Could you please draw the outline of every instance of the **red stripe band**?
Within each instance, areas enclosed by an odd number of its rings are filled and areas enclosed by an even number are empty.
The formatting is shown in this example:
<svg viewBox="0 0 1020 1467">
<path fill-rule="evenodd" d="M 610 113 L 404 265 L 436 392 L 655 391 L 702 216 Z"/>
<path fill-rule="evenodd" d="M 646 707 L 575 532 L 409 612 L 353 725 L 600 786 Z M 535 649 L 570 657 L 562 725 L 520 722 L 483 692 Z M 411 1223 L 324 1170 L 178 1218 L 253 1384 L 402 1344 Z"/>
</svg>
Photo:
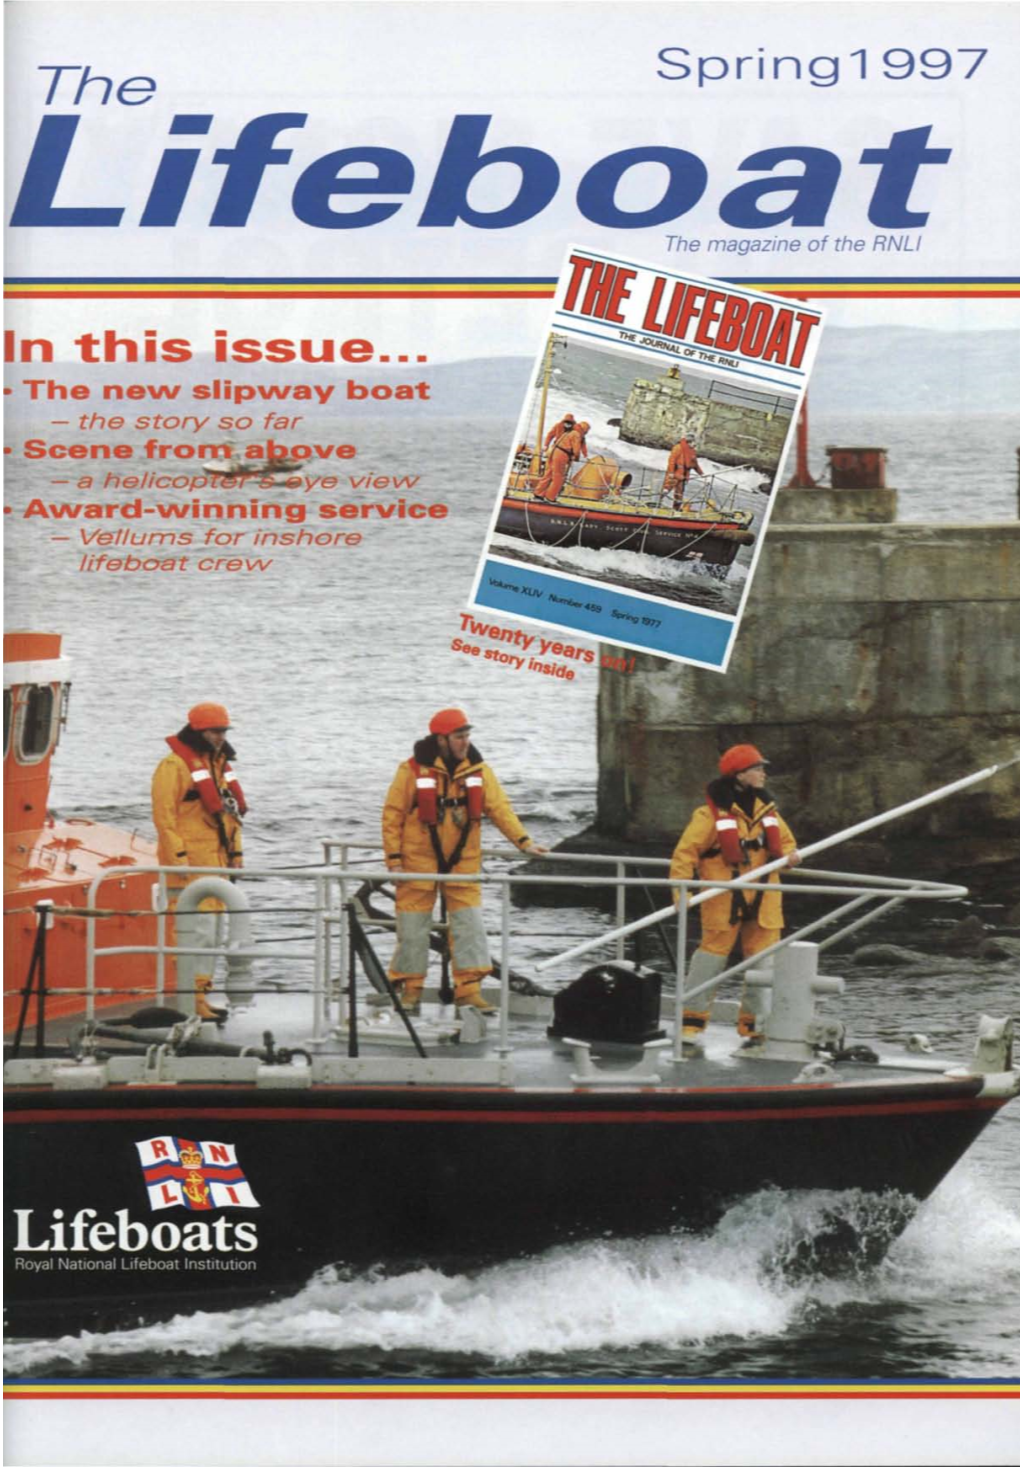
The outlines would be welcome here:
<svg viewBox="0 0 1020 1467">
<path fill-rule="evenodd" d="M 728 1109 L 666 1112 L 650 1110 L 600 1111 L 500 1111 L 465 1109 L 461 1110 L 410 1110 L 391 1107 L 368 1109 L 342 1107 L 309 1109 L 276 1107 L 252 1108 L 225 1106 L 95 1109 L 60 1112 L 42 1110 L 7 1113 L 6 1124 L 32 1124 L 118 1122 L 126 1120 L 187 1119 L 199 1111 L 203 1118 L 237 1121 L 280 1121 L 392 1123 L 549 1124 L 713 1124 L 752 1121 L 812 1119 L 949 1113 L 977 1109 L 996 1109 L 1005 1102 L 997 1098 L 967 1097 L 943 1100 L 886 1102 L 869 1105 L 853 1104 L 732 1110 Z"/>
</svg>

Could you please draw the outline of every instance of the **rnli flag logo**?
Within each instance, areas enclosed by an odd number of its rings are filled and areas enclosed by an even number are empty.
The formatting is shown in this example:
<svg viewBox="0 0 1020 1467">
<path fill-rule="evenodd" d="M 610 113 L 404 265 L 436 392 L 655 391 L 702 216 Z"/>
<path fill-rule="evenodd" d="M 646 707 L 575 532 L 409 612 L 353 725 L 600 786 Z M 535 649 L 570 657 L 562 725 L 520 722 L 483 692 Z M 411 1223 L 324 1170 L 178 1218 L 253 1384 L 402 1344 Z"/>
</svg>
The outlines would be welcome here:
<svg viewBox="0 0 1020 1467">
<path fill-rule="evenodd" d="M 228 1207 L 259 1207 L 238 1161 L 234 1145 L 210 1141 L 195 1142 L 174 1136 L 160 1136 L 136 1143 L 151 1209 L 156 1210 L 178 1206 L 199 1211 Z"/>
</svg>

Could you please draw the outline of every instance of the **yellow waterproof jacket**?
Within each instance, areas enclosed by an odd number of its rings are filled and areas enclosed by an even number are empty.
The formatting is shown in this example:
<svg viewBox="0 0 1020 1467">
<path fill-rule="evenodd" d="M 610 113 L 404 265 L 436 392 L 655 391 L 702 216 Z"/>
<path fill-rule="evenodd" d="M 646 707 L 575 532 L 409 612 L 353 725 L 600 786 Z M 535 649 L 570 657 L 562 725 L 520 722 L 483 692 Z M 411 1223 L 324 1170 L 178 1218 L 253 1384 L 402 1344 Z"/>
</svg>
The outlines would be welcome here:
<svg viewBox="0 0 1020 1467">
<path fill-rule="evenodd" d="M 713 811 L 707 803 L 696 809 L 674 850 L 670 871 L 671 879 L 731 880 L 738 876 L 743 876 L 774 859 L 764 847 L 745 850 L 746 863 L 734 871 L 719 851 Z M 783 855 L 789 854 L 796 849 L 796 840 L 766 790 L 756 797 L 751 818 L 732 798 L 732 786 L 720 779 L 709 786 L 708 794 L 719 809 L 736 819 L 738 836 L 741 841 L 758 841 L 763 839 L 762 817 L 774 813 L 778 822 Z M 778 929 L 783 926 L 779 873 L 775 872 L 766 879 L 770 888 L 763 896 L 756 920 L 763 928 Z M 729 926 L 732 907 L 732 893 L 726 892 L 699 905 L 703 930 L 719 930 Z M 756 893 L 748 893 L 746 900 L 749 906 Z"/>
<path fill-rule="evenodd" d="M 221 814 L 220 820 L 232 856 L 224 849 L 215 817 L 207 811 L 198 795 L 188 766 L 176 753 L 169 751 L 156 768 L 152 782 L 152 811 L 158 837 L 159 863 L 163 865 L 237 867 L 241 865 L 241 821 L 226 811 Z M 221 795 L 226 788 L 222 771 L 234 752 L 225 745 L 218 754 L 210 750 L 199 756 L 204 767 L 209 770 Z M 178 886 L 186 883 L 170 879 L 170 884 Z"/>
<path fill-rule="evenodd" d="M 399 767 L 387 793 L 382 816 L 383 847 L 387 865 L 409 871 L 435 872 L 438 866 L 429 831 L 417 815 L 417 774 L 411 761 L 404 761 Z M 432 736 L 415 745 L 415 762 L 436 777 L 439 801 L 466 800 L 465 778 L 470 774 L 483 777 L 483 812 L 511 843 L 524 850 L 532 843 L 497 778 L 472 745 L 451 776 Z M 447 859 L 459 844 L 467 804 L 448 807 L 443 802 L 437 828 L 441 850 Z M 481 870 L 481 823 L 472 824 L 456 872 L 471 875 Z"/>
</svg>

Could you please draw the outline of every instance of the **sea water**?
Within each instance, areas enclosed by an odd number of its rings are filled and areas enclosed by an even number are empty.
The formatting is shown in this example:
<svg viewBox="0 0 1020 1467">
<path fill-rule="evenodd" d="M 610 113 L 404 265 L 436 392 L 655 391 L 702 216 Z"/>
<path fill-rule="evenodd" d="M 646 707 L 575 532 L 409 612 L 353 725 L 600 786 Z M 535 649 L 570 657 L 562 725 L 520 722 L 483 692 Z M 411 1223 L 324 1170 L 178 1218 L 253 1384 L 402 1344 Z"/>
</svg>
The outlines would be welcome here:
<svg viewBox="0 0 1020 1467">
<path fill-rule="evenodd" d="M 245 828 L 248 864 L 273 867 L 320 860 L 324 834 L 376 843 L 380 808 L 389 780 L 436 708 L 461 704 L 475 723 L 474 741 L 494 766 L 531 833 L 548 846 L 591 823 L 596 805 L 595 670 L 580 663 L 570 684 L 450 653 L 515 427 L 508 418 L 425 418 L 359 417 L 356 426 L 323 416 L 315 436 L 358 443 L 358 470 L 422 476 L 416 496 L 449 503 L 448 520 L 377 525 L 358 549 L 281 551 L 264 574 L 151 576 L 79 572 L 78 528 L 19 518 L 28 498 L 99 498 L 50 484 L 52 465 L 14 463 L 9 480 L 7 626 L 61 632 L 75 671 L 70 720 L 55 760 L 52 805 L 64 816 L 87 816 L 151 833 L 147 791 L 152 769 L 193 702 L 214 696 L 229 705 L 240 774 L 252 809 Z M 8 1345 L 8 1369 L 17 1377 L 570 1377 L 982 1377 L 1020 1374 L 1020 1106 L 998 1117 L 876 1267 L 864 1257 L 839 1276 L 804 1268 L 804 1241 L 834 1208 L 860 1221 L 861 1198 L 764 1194 L 737 1204 L 710 1232 L 580 1244 L 473 1272 L 346 1272 L 342 1262 L 309 1280 L 297 1297 L 222 1314 L 198 1313 L 135 1329 Z M 1016 422 L 1003 416 L 947 425 L 908 419 L 816 421 L 816 441 L 882 442 L 904 518 L 996 519 L 1014 514 Z M 1015 1008 L 1016 978 L 999 963 L 947 959 L 933 972 L 840 968 L 835 949 L 827 969 L 848 974 L 854 1032 L 896 1037 L 921 1028 L 964 1058 L 977 1014 Z M 515 911 L 523 969 L 609 918 L 591 906 L 554 918 L 548 907 Z M 269 892 L 282 907 L 301 905 L 281 880 Z M 305 921 L 283 910 L 278 933 Z M 281 982 L 305 981 L 281 965 Z"/>
</svg>

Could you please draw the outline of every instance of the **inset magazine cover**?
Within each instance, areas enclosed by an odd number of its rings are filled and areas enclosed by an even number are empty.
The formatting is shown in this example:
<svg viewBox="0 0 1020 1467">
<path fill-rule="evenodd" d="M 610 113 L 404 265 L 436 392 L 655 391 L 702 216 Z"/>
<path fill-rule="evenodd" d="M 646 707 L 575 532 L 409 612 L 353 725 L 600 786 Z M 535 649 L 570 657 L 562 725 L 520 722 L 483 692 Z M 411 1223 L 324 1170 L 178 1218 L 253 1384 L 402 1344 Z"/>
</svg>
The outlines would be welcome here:
<svg viewBox="0 0 1020 1467">
<path fill-rule="evenodd" d="M 470 604 L 723 672 L 728 663 L 820 336 L 822 312 L 797 302 L 580 248 L 571 248 L 559 279 L 549 332 L 525 401 L 471 596 Z"/>
</svg>

